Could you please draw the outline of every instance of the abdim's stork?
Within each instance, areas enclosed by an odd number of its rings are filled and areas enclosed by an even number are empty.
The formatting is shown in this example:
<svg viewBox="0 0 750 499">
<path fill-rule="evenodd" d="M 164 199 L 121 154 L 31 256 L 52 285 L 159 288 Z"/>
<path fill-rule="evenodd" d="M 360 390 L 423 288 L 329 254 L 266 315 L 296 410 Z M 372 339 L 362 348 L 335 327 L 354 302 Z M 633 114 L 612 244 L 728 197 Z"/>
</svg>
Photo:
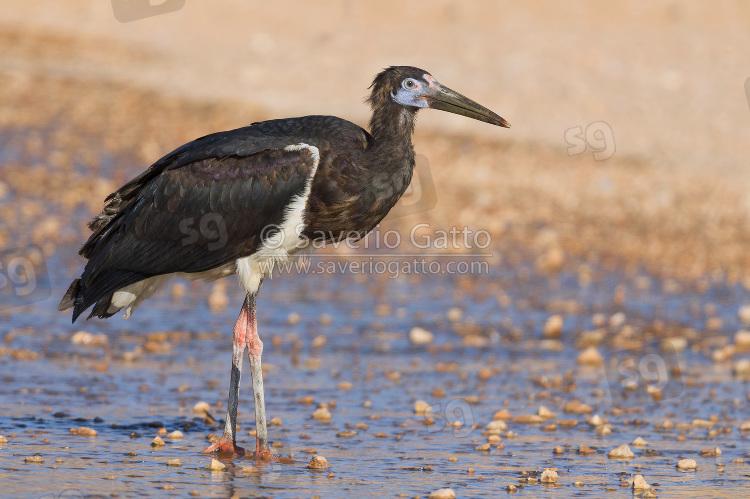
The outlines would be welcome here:
<svg viewBox="0 0 750 499">
<path fill-rule="evenodd" d="M 438 83 L 428 72 L 414 67 L 399 66 L 386 69 L 375 77 L 368 100 L 372 108 L 370 132 L 346 120 L 330 116 L 310 116 L 261 122 L 239 129 L 211 134 L 186 144 L 157 161 L 150 168 L 106 198 L 103 211 L 88 225 L 94 233 L 79 251 L 88 261 L 80 278 L 73 280 L 58 309 L 73 308 L 73 321 L 92 305 L 91 317 L 107 318 L 125 308 L 125 318 L 172 277 L 213 280 L 236 273 L 247 295 L 234 328 L 233 359 L 224 436 L 204 451 L 243 453 L 235 444 L 236 417 L 243 351 L 248 346 L 254 394 L 257 438 L 255 458 L 270 458 L 267 435 L 261 362 L 263 346 L 256 327 L 256 299 L 260 286 L 276 262 L 283 261 L 321 241 L 351 236 L 363 237 L 382 220 L 408 187 L 413 174 L 414 152 L 411 140 L 417 111 L 421 108 L 439 109 L 507 128 L 510 124 L 490 110 Z"/>
</svg>

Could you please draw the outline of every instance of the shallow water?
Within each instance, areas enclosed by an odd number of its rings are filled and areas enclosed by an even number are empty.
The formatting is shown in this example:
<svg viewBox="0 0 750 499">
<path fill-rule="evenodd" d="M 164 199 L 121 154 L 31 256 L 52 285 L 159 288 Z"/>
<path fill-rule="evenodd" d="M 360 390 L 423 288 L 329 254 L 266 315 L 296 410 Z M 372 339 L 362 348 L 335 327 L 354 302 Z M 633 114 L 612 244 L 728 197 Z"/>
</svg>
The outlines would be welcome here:
<svg viewBox="0 0 750 499">
<path fill-rule="evenodd" d="M 265 344 L 267 418 L 281 417 L 282 426 L 268 428 L 279 455 L 293 455 L 294 464 L 256 464 L 250 459 L 225 460 L 226 472 L 207 472 L 206 434 L 221 432 L 231 356 L 231 328 L 243 298 L 233 280 L 228 285 L 229 306 L 216 314 L 206 305 L 211 285 L 188 284 L 181 299 L 167 292 L 148 301 L 127 322 L 117 317 L 70 324 L 69 315 L 54 310 L 67 282 L 81 269 L 73 248 L 64 248 L 47 261 L 51 298 L 3 311 L 0 369 L 0 432 L 9 442 L 0 446 L 0 495 L 23 497 L 137 496 L 162 495 L 308 497 L 367 497 L 426 496 L 436 488 L 451 487 L 460 498 L 504 494 L 509 483 L 519 486 L 517 494 L 538 497 L 600 496 L 640 472 L 662 497 L 737 497 L 750 488 L 750 468 L 735 459 L 750 459 L 746 439 L 737 426 L 748 418 L 748 381 L 732 376 L 732 361 L 715 363 L 710 354 L 741 328 L 736 310 L 750 298 L 745 288 L 708 280 L 697 290 L 693 285 L 597 268 L 588 284 L 567 273 L 551 278 L 538 274 L 530 262 L 493 259 L 489 275 L 432 276 L 293 275 L 267 280 L 259 298 L 259 330 Z M 607 320 L 618 311 L 625 314 L 624 325 L 602 326 L 604 367 L 584 367 L 576 363 L 583 331 L 592 331 L 591 314 L 602 313 Z M 502 449 L 474 450 L 487 439 L 482 430 L 500 408 L 514 415 L 535 414 L 541 404 L 557 415 L 540 425 L 508 421 Z M 238 443 L 252 449 L 254 423 L 249 375 L 246 371 L 240 397 Z M 588 414 L 565 414 L 562 407 L 574 398 L 584 402 L 612 426 L 612 434 L 601 437 L 586 421 Z M 565 317 L 561 340 L 543 340 L 542 325 L 553 312 Z M 641 436 L 651 445 L 632 448 L 634 459 L 608 459 L 608 451 Z M 184 431 L 185 437 L 156 449 L 149 444 L 159 428 Z M 418 325 L 436 334 L 429 346 L 411 345 L 407 333 Z M 73 344 L 71 334 L 81 329 L 107 337 L 103 345 Z M 550 467 L 558 468 L 558 484 L 518 483 Z M 413 409 L 416 399 L 431 403 L 434 424 L 426 426 Z M 208 401 L 217 423 L 211 426 L 190 409 L 200 400 Z M 306 469 L 313 448 L 333 464 L 325 472 Z M 332 422 L 320 423 L 310 417 L 320 401 L 331 404 Z M 682 456 L 698 460 L 698 471 L 679 472 L 674 465 Z M 667 336 L 686 336 L 686 350 L 661 345 Z M 724 320 L 717 332 L 703 332 L 710 313 Z M 97 437 L 72 436 L 69 429 L 84 426 L 97 430 Z M 578 426 L 545 431 L 544 424 L 574 419 Z M 360 422 L 368 426 L 349 438 L 336 435 Z M 658 385 L 664 398 L 657 403 L 646 391 L 646 385 Z M 654 428 L 666 420 L 687 425 L 670 431 Z M 699 457 L 700 450 L 719 446 L 721 457 Z M 712 429 L 690 424 L 694 419 L 708 420 L 715 414 Z M 597 450 L 591 456 L 577 454 L 580 444 Z M 39 454 L 42 464 L 25 463 L 24 458 Z M 167 460 L 179 457 L 182 467 L 167 467 Z M 552 455 L 555 445 L 566 446 L 563 455 Z M 299 401 L 307 395 L 315 398 L 310 406 Z M 628 380 L 638 387 L 631 391 L 622 388 Z M 299 322 L 288 320 L 292 312 L 300 314 Z"/>
</svg>

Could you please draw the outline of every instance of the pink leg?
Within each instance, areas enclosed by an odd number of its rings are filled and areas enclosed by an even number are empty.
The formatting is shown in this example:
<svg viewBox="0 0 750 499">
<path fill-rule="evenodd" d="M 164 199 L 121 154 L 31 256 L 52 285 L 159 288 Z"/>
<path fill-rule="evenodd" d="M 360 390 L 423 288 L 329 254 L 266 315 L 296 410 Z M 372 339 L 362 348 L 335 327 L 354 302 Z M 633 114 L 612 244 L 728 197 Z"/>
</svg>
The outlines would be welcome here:
<svg viewBox="0 0 750 499">
<path fill-rule="evenodd" d="M 203 451 L 204 453 L 217 452 L 223 453 L 244 454 L 244 450 L 236 445 L 236 428 L 238 397 L 244 350 L 250 336 L 249 326 L 253 324 L 253 332 L 255 328 L 254 296 L 252 302 L 252 311 L 250 308 L 249 295 L 244 303 L 234 328 L 233 353 L 233 360 L 231 374 L 226 420 L 224 432 L 221 438 Z"/>
<path fill-rule="evenodd" d="M 247 301 L 249 311 L 247 337 L 248 355 L 250 362 L 253 387 L 256 422 L 256 449 L 255 458 L 259 460 L 270 460 L 274 459 L 269 450 L 264 399 L 264 392 L 261 359 L 263 348 L 263 344 L 258 335 L 255 309 L 256 295 L 248 295 Z"/>
</svg>

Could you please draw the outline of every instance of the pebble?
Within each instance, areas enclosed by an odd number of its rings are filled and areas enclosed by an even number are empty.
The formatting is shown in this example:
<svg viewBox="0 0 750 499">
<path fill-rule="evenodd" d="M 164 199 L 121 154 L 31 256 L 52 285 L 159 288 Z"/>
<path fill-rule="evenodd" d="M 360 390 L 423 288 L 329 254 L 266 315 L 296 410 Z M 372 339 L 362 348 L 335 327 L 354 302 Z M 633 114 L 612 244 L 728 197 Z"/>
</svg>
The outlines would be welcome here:
<svg viewBox="0 0 750 499">
<path fill-rule="evenodd" d="M 584 445 L 580 445 L 578 451 L 579 455 L 588 455 L 596 453 L 596 450 L 590 447 Z"/>
<path fill-rule="evenodd" d="M 697 464 L 695 460 L 693 459 L 680 459 L 677 464 L 677 468 L 683 470 L 694 470 L 697 468 Z"/>
<path fill-rule="evenodd" d="M 282 421 L 280 417 L 273 417 L 268 421 L 267 426 L 276 427 L 280 427 L 283 425 Z"/>
<path fill-rule="evenodd" d="M 631 487 L 634 492 L 649 489 L 651 485 L 649 485 L 641 474 L 636 474 L 631 483 Z"/>
<path fill-rule="evenodd" d="M 8 442 L 8 439 L 4 436 L 0 435 L 0 444 L 4 444 Z"/>
<path fill-rule="evenodd" d="M 77 435 L 87 437 L 97 437 L 97 431 L 87 427 L 78 427 L 76 428 L 71 428 L 68 432 L 72 435 Z"/>
<path fill-rule="evenodd" d="M 71 342 L 74 344 L 79 344 L 91 346 L 106 346 L 108 343 L 108 339 L 106 335 L 102 334 L 94 334 L 84 331 L 78 331 L 71 336 Z"/>
<path fill-rule="evenodd" d="M 509 411 L 507 409 L 503 409 L 494 413 L 492 417 L 493 420 L 506 420 L 511 419 L 511 415 Z"/>
<path fill-rule="evenodd" d="M 487 424 L 485 428 L 484 433 L 488 435 L 501 435 L 499 434 L 507 429 L 507 425 L 504 421 L 500 420 L 494 420 Z"/>
<path fill-rule="evenodd" d="M 325 469 L 331 466 L 331 465 L 325 457 L 316 454 L 311 457 L 311 459 L 308 464 L 308 469 Z"/>
<path fill-rule="evenodd" d="M 432 408 L 428 402 L 421 400 L 417 400 L 414 405 L 414 413 L 418 415 L 426 415 L 432 413 Z"/>
<path fill-rule="evenodd" d="M 498 436 L 500 435 L 489 435 L 487 439 L 488 443 L 491 445 L 499 445 L 502 441 L 502 439 Z"/>
<path fill-rule="evenodd" d="M 337 433 L 336 436 L 340 438 L 350 438 L 357 435 L 359 433 L 353 430 L 344 430 Z"/>
<path fill-rule="evenodd" d="M 179 430 L 175 430 L 173 431 L 167 435 L 168 438 L 174 440 L 178 440 L 184 438 L 184 434 L 180 431 Z"/>
<path fill-rule="evenodd" d="M 594 415 L 588 418 L 587 419 L 587 423 L 591 426 L 595 427 L 603 425 L 604 421 L 602 419 L 598 414 L 594 414 Z"/>
<path fill-rule="evenodd" d="M 429 499 L 455 499 L 456 495 L 454 491 L 450 488 L 439 489 L 434 491 L 429 494 Z"/>
<path fill-rule="evenodd" d="M 540 481 L 543 483 L 556 483 L 558 480 L 558 475 L 556 469 L 550 468 L 546 468 L 541 475 Z"/>
<path fill-rule="evenodd" d="M 700 453 L 701 456 L 710 457 L 714 457 L 723 455 L 721 449 L 717 446 L 715 447 L 701 450 Z"/>
<path fill-rule="evenodd" d="M 488 442 L 475 447 L 476 452 L 477 451 L 482 451 L 489 452 L 491 449 L 491 444 Z"/>
<path fill-rule="evenodd" d="M 223 463 L 215 459 L 212 459 L 210 463 L 206 466 L 206 470 L 219 472 L 217 471 L 224 471 L 228 468 Z"/>
<path fill-rule="evenodd" d="M 32 463 L 39 464 L 43 463 L 43 459 L 41 455 L 35 455 L 33 456 L 28 456 L 23 460 L 27 463 Z"/>
<path fill-rule="evenodd" d="M 524 414 L 511 418 L 513 422 L 525 424 L 538 424 L 544 422 L 544 418 L 542 416 L 533 414 Z"/>
<path fill-rule="evenodd" d="M 409 338 L 411 343 L 415 345 L 424 345 L 432 343 L 434 340 L 434 334 L 421 327 L 413 327 L 409 333 Z"/>
<path fill-rule="evenodd" d="M 548 318 L 545 323 L 543 329 L 543 333 L 545 337 L 550 338 L 559 338 L 563 329 L 564 322 L 562 315 L 553 315 Z"/>
<path fill-rule="evenodd" d="M 331 414 L 328 409 L 323 407 L 318 409 L 313 412 L 312 416 L 314 420 L 322 422 L 327 422 L 331 420 Z"/>
<path fill-rule="evenodd" d="M 684 470 L 693 470 L 697 468 L 699 464 L 695 462 L 695 459 L 680 459 L 677 463 L 677 469 Z"/>
<path fill-rule="evenodd" d="M 745 305 L 739 308 L 738 313 L 738 317 L 740 321 L 746 324 L 750 323 L 750 303 L 749 305 Z"/>
<path fill-rule="evenodd" d="M 515 485 L 511 484 L 509 485 L 508 485 L 506 489 L 507 491 L 512 493 L 517 491 L 517 487 Z"/>
<path fill-rule="evenodd" d="M 612 432 L 611 426 L 608 424 L 603 424 L 605 425 L 598 426 L 596 429 L 596 433 L 601 436 L 606 436 L 611 434 Z"/>
<path fill-rule="evenodd" d="M 159 436 L 157 436 L 152 440 L 151 445 L 153 447 L 161 447 L 165 445 L 165 443 L 163 439 Z"/>
<path fill-rule="evenodd" d="M 293 312 L 289 314 L 287 318 L 287 322 L 289 325 L 293 325 L 298 324 L 301 320 L 301 316 L 299 313 Z"/>
<path fill-rule="evenodd" d="M 582 414 L 587 414 L 593 412 L 592 407 L 588 405 L 577 400 L 573 400 L 565 404 L 563 409 L 565 413 Z"/>
<path fill-rule="evenodd" d="M 553 450 L 553 454 L 558 455 L 564 454 L 565 450 L 563 446 L 561 445 L 556 445 Z"/>
<path fill-rule="evenodd" d="M 541 405 L 538 409 L 537 415 L 545 419 L 550 419 L 556 417 L 556 414 L 551 411 L 546 407 Z"/>
<path fill-rule="evenodd" d="M 611 450 L 608 455 L 611 458 L 633 458 L 634 454 L 626 443 L 621 446 Z"/>
<path fill-rule="evenodd" d="M 179 467 L 181 466 L 181 462 L 180 459 L 176 458 L 175 459 L 171 459 L 167 461 L 167 466 L 174 467 Z"/>
<path fill-rule="evenodd" d="M 452 307 L 447 311 L 446 316 L 450 322 L 456 322 L 460 320 L 463 316 L 463 312 L 460 308 L 456 307 Z"/>
<path fill-rule="evenodd" d="M 741 359 L 736 361 L 732 369 L 735 376 L 745 376 L 750 375 L 750 359 Z"/>
<path fill-rule="evenodd" d="M 193 406 L 192 411 L 197 414 L 205 414 L 210 412 L 210 406 L 207 402 L 203 401 L 200 401 Z"/>
<path fill-rule="evenodd" d="M 577 358 L 578 365 L 591 366 L 601 366 L 604 362 L 603 357 L 596 347 L 592 346 L 589 346 L 580 353 Z"/>
<path fill-rule="evenodd" d="M 741 350 L 750 350 L 750 331 L 745 330 L 741 330 L 734 334 L 734 338 L 735 348 Z M 746 323 L 750 323 L 749 319 Z M 750 306 L 745 306 L 749 308 Z"/>
<path fill-rule="evenodd" d="M 742 422 L 739 426 L 739 430 L 742 431 L 750 431 L 750 420 Z"/>
</svg>

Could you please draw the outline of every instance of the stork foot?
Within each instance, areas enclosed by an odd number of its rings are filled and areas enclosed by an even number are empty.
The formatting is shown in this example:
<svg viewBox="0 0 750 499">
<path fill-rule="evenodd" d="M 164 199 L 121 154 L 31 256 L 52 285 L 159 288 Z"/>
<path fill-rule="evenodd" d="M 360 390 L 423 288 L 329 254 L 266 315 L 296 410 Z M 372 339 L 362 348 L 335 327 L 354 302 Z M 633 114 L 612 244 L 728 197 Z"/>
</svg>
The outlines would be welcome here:
<svg viewBox="0 0 750 499">
<path fill-rule="evenodd" d="M 237 445 L 229 438 L 225 438 L 222 436 L 219 440 L 208 447 L 202 452 L 208 454 L 208 453 L 229 454 L 241 456 L 245 456 L 245 450 Z"/>
</svg>

